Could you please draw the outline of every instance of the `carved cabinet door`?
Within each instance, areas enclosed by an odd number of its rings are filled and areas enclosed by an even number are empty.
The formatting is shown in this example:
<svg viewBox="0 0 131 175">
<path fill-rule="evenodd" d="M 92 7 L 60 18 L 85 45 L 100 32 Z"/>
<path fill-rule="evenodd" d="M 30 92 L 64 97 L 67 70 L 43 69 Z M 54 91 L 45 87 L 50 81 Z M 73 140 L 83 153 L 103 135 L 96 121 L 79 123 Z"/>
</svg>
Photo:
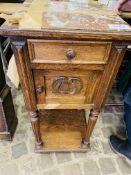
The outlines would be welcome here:
<svg viewBox="0 0 131 175">
<path fill-rule="evenodd" d="M 72 103 L 73 104 L 78 104 L 83 103 L 81 104 L 88 103 L 93 103 L 93 101 L 97 88 L 96 88 L 99 82 L 101 74 L 101 71 L 63 71 L 47 70 L 41 71 L 43 70 L 34 70 L 33 72 L 36 92 L 37 104 L 53 103 L 68 104 Z"/>
</svg>

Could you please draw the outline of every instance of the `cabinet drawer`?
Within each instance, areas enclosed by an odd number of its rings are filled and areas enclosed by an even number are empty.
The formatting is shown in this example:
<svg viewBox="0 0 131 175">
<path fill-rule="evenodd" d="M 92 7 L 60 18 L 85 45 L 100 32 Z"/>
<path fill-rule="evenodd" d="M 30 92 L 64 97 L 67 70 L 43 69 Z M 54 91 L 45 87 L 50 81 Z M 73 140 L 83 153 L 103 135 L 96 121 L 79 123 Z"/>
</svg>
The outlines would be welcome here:
<svg viewBox="0 0 131 175">
<path fill-rule="evenodd" d="M 67 63 L 80 64 L 87 64 L 91 63 L 102 64 L 106 64 L 107 61 L 110 53 L 111 47 L 111 43 L 109 42 L 95 42 L 85 41 L 81 42 L 75 41 L 68 41 L 56 40 L 58 41 L 52 40 L 28 40 L 28 45 L 31 62 L 36 63 L 64 63 L 69 64 Z"/>
<path fill-rule="evenodd" d="M 69 72 L 63 71 L 49 71 L 43 70 L 45 71 L 39 70 L 33 70 L 34 79 L 36 92 L 37 104 L 85 104 L 89 104 L 93 103 L 93 101 L 101 75 L 101 71 L 67 71 Z"/>
</svg>

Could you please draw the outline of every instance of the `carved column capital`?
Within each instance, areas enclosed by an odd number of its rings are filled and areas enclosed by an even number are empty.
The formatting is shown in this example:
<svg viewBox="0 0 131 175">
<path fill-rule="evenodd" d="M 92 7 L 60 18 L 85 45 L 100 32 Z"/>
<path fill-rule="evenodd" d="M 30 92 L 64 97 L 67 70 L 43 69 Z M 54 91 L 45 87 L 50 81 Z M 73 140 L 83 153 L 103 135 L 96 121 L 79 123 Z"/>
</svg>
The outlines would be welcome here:
<svg viewBox="0 0 131 175">
<path fill-rule="evenodd" d="M 115 48 L 119 54 L 123 52 L 122 51 L 127 47 L 124 45 L 119 45 L 115 44 Z"/>
</svg>

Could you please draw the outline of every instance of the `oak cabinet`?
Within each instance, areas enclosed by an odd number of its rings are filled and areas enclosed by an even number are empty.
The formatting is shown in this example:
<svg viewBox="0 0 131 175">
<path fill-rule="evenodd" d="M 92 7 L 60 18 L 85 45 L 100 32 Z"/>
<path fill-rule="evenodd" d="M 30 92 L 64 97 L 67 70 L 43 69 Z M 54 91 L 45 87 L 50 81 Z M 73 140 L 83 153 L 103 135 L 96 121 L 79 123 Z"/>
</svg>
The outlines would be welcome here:
<svg viewBox="0 0 131 175">
<path fill-rule="evenodd" d="M 11 39 L 12 46 L 15 57 L 20 78 L 26 106 L 31 120 L 32 128 L 34 132 L 36 142 L 35 143 L 35 152 L 64 151 L 87 151 L 90 144 L 90 138 L 92 133 L 100 111 L 104 104 L 110 90 L 123 58 L 128 44 L 131 40 L 131 31 L 129 26 L 119 17 L 110 10 L 96 3 L 92 5 L 85 2 L 77 2 L 73 3 L 69 1 L 44 1 L 40 0 L 37 4 L 37 9 L 34 8 L 36 4 L 34 0 L 31 4 L 25 15 L 32 18 L 26 19 L 24 23 L 20 23 L 19 26 L 14 25 L 10 27 L 6 24 L 0 28 L 0 35 L 8 35 Z M 84 114 L 83 109 L 89 109 L 90 111 L 89 118 L 87 123 Z M 27 23 L 29 19 L 30 24 Z"/>
</svg>

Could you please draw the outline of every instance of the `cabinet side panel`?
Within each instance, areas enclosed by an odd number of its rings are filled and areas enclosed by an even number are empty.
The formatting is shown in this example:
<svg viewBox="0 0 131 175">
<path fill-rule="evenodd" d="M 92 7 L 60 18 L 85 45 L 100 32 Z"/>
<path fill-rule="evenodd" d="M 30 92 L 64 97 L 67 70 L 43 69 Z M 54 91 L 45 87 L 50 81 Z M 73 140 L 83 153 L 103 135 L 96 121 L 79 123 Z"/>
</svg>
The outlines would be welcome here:
<svg viewBox="0 0 131 175">
<path fill-rule="evenodd" d="M 116 76 L 120 66 L 125 53 L 127 47 L 126 45 L 114 44 L 112 47 L 112 51 L 109 59 L 109 63 L 105 66 L 105 69 L 101 78 L 100 84 L 99 84 L 96 97 L 95 100 L 95 106 L 98 110 L 99 109 L 103 106 L 106 99 L 112 86 L 113 82 L 113 80 L 114 80 Z"/>
</svg>

